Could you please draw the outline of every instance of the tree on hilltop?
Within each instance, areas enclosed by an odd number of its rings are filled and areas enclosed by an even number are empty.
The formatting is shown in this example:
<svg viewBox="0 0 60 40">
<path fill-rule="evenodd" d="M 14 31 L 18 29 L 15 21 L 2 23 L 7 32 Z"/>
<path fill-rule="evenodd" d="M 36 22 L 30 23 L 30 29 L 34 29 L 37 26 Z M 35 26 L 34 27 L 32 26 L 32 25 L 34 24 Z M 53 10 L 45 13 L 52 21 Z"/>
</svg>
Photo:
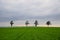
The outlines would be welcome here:
<svg viewBox="0 0 60 40">
<path fill-rule="evenodd" d="M 51 26 L 51 22 L 49 20 L 48 22 L 47 20 L 46 25 L 48 25 L 48 28 L 50 24 Z"/>
<path fill-rule="evenodd" d="M 12 27 L 14 23 L 13 24 L 13 19 L 11 22 L 10 20 L 11 27 Z"/>
<path fill-rule="evenodd" d="M 38 23 L 38 21 L 36 19 L 34 25 L 35 23 L 35 27 L 37 27 Z"/>
<path fill-rule="evenodd" d="M 25 24 L 27 27 L 29 23 L 28 19 L 25 23 Z"/>
</svg>

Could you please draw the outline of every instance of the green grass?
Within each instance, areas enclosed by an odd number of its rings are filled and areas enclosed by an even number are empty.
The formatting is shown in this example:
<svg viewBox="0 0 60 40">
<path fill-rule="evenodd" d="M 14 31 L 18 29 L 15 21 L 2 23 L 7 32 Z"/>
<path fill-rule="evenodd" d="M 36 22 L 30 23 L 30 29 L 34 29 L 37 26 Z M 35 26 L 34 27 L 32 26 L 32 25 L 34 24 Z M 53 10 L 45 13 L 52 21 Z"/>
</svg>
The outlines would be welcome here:
<svg viewBox="0 0 60 40">
<path fill-rule="evenodd" d="M 15 27 L 13 28 L 8 27 L 4 28 L 0 28 L 0 40 L 60 40 L 60 28 L 58 27 Z"/>
</svg>

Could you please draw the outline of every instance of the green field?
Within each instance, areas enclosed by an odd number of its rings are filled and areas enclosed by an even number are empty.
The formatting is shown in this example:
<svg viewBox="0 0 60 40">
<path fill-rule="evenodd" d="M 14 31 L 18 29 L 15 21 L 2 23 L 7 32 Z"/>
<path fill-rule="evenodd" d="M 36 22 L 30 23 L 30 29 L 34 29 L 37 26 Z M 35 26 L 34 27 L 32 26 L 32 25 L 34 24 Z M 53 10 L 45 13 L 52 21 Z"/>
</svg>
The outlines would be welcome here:
<svg viewBox="0 0 60 40">
<path fill-rule="evenodd" d="M 0 40 L 60 40 L 60 28 L 58 27 L 16 27 L 12 28 L 8 27 L 4 28 L 0 27 Z"/>
</svg>

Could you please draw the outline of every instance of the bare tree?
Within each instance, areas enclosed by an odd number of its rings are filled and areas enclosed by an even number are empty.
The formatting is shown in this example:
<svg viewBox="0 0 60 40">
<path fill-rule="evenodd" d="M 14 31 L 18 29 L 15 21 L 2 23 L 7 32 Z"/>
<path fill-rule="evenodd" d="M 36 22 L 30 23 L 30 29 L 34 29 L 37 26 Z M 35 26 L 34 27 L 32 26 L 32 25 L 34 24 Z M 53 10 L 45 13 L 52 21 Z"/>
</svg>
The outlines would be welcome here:
<svg viewBox="0 0 60 40">
<path fill-rule="evenodd" d="M 25 24 L 27 27 L 29 23 L 28 19 L 25 23 Z"/>
<path fill-rule="evenodd" d="M 48 22 L 47 20 L 46 25 L 48 25 L 48 28 L 50 24 L 51 26 L 51 22 L 49 20 Z"/>
<path fill-rule="evenodd" d="M 35 27 L 37 27 L 38 23 L 38 21 L 36 19 L 34 25 L 35 23 Z"/>
<path fill-rule="evenodd" d="M 14 23 L 12 22 L 14 21 L 10 21 L 11 27 L 12 27 Z"/>
</svg>

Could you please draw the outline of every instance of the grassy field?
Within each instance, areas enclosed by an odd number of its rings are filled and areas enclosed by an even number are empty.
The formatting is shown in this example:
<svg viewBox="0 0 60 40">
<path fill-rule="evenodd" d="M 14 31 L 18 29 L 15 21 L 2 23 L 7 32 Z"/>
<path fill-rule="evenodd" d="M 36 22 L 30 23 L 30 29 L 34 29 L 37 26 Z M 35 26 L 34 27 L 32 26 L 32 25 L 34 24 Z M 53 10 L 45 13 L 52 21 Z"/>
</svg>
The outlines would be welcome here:
<svg viewBox="0 0 60 40">
<path fill-rule="evenodd" d="M 60 40 L 60 28 L 58 27 L 15 27 L 13 28 L 8 27 L 4 28 L 0 28 L 0 40 Z"/>
</svg>

